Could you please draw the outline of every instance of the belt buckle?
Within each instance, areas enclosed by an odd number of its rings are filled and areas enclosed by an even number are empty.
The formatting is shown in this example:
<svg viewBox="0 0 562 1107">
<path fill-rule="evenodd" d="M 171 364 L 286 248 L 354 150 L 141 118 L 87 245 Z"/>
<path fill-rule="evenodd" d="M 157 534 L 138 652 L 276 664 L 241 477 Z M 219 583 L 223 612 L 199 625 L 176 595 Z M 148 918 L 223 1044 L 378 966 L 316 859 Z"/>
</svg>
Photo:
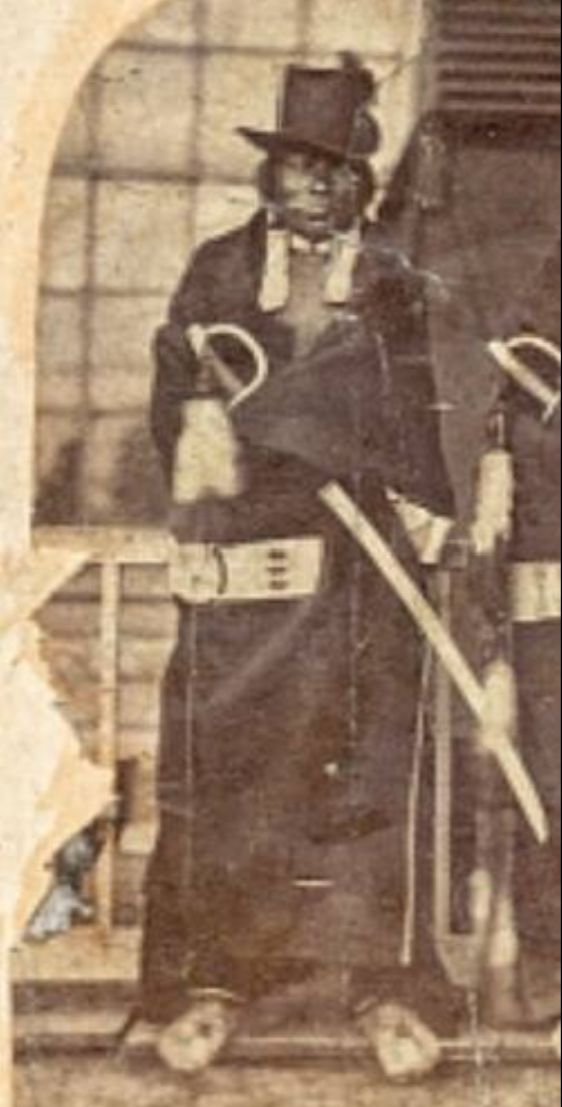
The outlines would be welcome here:
<svg viewBox="0 0 562 1107">
<path fill-rule="evenodd" d="M 210 602 L 218 597 L 221 591 L 222 575 L 220 560 L 217 554 L 217 547 L 206 543 L 195 543 L 186 545 L 176 544 L 170 563 L 170 587 L 172 594 L 185 599 L 191 603 L 203 603 Z"/>
</svg>

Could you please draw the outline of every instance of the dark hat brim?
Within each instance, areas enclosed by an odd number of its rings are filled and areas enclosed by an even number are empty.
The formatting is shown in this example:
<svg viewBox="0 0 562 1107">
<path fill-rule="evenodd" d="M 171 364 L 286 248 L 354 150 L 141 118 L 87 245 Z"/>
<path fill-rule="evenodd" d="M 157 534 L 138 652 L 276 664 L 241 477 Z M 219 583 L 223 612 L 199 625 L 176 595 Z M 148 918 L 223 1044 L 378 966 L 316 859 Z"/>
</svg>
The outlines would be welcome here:
<svg viewBox="0 0 562 1107">
<path fill-rule="evenodd" d="M 238 127 L 237 132 L 256 147 L 269 154 L 276 154 L 284 151 L 303 152 L 311 152 L 330 158 L 336 162 L 356 164 L 368 161 L 367 156 L 353 155 L 345 150 L 325 144 L 306 139 L 287 130 L 281 130 L 270 132 L 247 127 Z"/>
</svg>

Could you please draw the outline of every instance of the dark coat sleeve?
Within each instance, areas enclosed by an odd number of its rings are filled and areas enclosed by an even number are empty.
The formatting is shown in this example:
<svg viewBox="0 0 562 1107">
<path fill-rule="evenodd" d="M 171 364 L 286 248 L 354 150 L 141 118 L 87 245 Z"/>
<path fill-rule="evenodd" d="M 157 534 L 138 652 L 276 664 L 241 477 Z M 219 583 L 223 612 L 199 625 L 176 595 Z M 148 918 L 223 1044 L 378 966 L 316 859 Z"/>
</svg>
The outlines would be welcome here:
<svg viewBox="0 0 562 1107">
<path fill-rule="evenodd" d="M 394 409 L 397 414 L 396 432 L 399 439 L 399 451 L 402 464 L 396 467 L 401 485 L 395 489 L 439 515 L 453 516 L 455 512 L 454 496 L 442 449 L 438 398 L 432 362 L 428 320 L 426 278 L 407 263 L 398 251 L 390 249 L 377 257 L 377 276 L 369 298 L 368 313 L 373 330 L 383 337 L 386 364 L 382 368 L 390 394 L 394 394 Z"/>
<path fill-rule="evenodd" d="M 166 324 L 157 331 L 154 342 L 154 353 L 156 369 L 151 401 L 150 416 L 151 430 L 163 467 L 166 480 L 170 483 L 177 440 L 181 430 L 182 421 L 181 414 L 182 404 L 194 394 L 197 376 L 197 362 L 186 338 L 186 329 L 193 323 L 207 323 L 212 321 L 214 316 L 212 289 L 213 277 L 213 260 L 211 251 L 208 245 L 201 248 L 188 268 L 171 303 L 168 320 Z"/>
<path fill-rule="evenodd" d="M 394 356 L 394 374 L 401 393 L 401 403 L 403 414 L 403 438 L 407 464 L 408 480 L 413 498 L 437 514 L 452 517 L 456 509 L 451 482 L 442 451 L 440 416 L 438 398 L 434 377 L 426 325 L 421 316 L 415 325 L 418 332 L 416 356 L 404 356 L 399 353 Z"/>
</svg>

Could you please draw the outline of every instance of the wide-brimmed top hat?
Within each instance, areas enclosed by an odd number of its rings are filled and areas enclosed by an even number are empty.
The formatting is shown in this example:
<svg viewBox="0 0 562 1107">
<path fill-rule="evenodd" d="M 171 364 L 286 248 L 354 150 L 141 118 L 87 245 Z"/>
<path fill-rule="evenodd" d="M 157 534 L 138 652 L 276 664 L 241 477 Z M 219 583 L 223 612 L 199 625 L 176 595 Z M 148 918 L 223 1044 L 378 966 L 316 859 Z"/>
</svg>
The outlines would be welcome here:
<svg viewBox="0 0 562 1107">
<path fill-rule="evenodd" d="M 342 161 L 363 162 L 376 152 L 380 144 L 380 127 L 367 108 L 375 96 L 376 84 L 373 76 L 353 55 L 344 55 L 341 68 L 313 68 L 293 65 L 286 68 L 278 109 L 278 125 L 274 131 L 265 131 L 247 127 L 238 127 L 239 133 L 261 149 L 274 154 L 284 150 L 311 151 Z"/>
</svg>

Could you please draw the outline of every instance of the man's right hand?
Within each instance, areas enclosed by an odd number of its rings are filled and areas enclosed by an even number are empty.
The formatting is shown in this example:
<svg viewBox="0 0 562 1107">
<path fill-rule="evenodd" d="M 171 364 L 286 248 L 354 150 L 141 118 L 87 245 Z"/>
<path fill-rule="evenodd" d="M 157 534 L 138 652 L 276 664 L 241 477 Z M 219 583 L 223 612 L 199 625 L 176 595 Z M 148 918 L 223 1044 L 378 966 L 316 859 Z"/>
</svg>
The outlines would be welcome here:
<svg viewBox="0 0 562 1107">
<path fill-rule="evenodd" d="M 243 490 L 239 448 L 227 408 L 221 400 L 213 396 L 199 396 L 183 404 L 183 427 L 177 445 L 173 477 L 173 497 L 176 504 L 194 504 L 209 498 L 230 499 L 239 495 Z"/>
</svg>

